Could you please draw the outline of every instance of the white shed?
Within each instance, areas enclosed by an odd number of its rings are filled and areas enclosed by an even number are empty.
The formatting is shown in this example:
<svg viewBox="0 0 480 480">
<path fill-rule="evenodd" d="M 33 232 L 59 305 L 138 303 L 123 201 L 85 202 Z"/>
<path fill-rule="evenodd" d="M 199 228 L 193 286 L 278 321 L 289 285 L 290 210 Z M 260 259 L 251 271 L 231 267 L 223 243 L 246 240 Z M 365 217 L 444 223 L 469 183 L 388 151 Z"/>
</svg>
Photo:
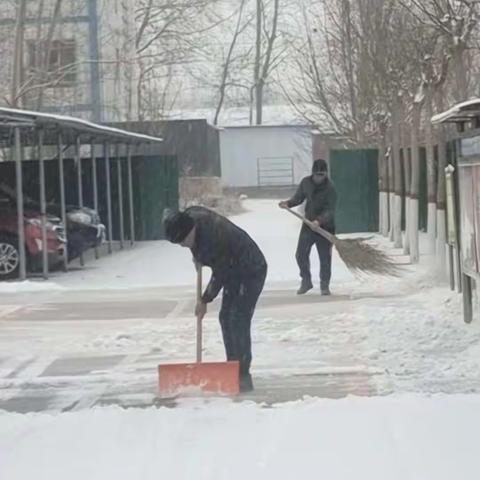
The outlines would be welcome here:
<svg viewBox="0 0 480 480">
<path fill-rule="evenodd" d="M 297 185 L 302 178 L 310 174 L 312 162 L 312 126 L 299 125 L 273 126 L 267 125 L 265 126 L 236 126 L 223 128 L 220 133 L 221 174 L 222 182 L 225 187 L 269 187 Z"/>
</svg>

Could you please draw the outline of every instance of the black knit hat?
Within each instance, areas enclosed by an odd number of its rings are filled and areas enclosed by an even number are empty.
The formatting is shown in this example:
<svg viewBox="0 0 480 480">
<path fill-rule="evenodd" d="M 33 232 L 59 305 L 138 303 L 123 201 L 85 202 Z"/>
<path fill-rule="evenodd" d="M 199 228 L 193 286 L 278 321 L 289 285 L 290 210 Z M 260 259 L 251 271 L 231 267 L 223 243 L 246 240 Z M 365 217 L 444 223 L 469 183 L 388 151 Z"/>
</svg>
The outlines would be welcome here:
<svg viewBox="0 0 480 480">
<path fill-rule="evenodd" d="M 327 162 L 323 159 L 318 159 L 313 162 L 312 169 L 312 173 L 320 173 L 328 172 L 328 166 Z"/>
<path fill-rule="evenodd" d="M 193 218 L 184 212 L 177 212 L 170 215 L 164 220 L 165 230 L 167 240 L 173 243 L 177 244 L 182 242 L 192 230 L 195 224 Z"/>
</svg>

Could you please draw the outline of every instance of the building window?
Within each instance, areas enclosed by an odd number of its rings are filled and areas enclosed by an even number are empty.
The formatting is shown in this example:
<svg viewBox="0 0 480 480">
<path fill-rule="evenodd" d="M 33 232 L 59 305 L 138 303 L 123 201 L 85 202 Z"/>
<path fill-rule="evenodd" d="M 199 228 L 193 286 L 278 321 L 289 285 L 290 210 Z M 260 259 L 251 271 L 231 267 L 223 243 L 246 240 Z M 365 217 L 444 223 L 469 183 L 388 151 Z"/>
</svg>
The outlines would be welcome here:
<svg viewBox="0 0 480 480">
<path fill-rule="evenodd" d="M 44 82 L 51 83 L 50 87 L 62 86 L 66 87 L 71 86 L 76 82 L 76 45 L 74 40 L 51 40 L 48 58 L 44 67 L 43 64 L 47 45 L 46 41 L 36 42 L 32 40 L 28 42 L 28 67 L 30 72 L 35 75 Z"/>
</svg>

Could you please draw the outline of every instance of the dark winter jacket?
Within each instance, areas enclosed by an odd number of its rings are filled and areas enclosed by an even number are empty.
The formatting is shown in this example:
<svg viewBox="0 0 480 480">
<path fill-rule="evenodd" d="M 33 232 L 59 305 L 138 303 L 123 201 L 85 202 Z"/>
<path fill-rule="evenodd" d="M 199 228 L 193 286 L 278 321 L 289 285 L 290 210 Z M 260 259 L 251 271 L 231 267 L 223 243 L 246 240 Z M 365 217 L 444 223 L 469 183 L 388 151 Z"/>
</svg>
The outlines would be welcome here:
<svg viewBox="0 0 480 480">
<path fill-rule="evenodd" d="M 225 285 L 230 285 L 240 282 L 244 279 L 265 272 L 267 265 L 263 254 L 252 238 L 243 230 L 224 217 L 206 208 L 194 206 L 189 208 L 184 211 L 194 219 L 196 230 L 194 246 L 191 250 L 195 261 L 212 269 L 212 276 L 202 298 L 203 302 L 208 303 L 214 299 Z"/>
<path fill-rule="evenodd" d="M 328 231 L 334 233 L 335 229 L 335 212 L 337 195 L 333 184 L 328 177 L 320 184 L 315 184 L 311 175 L 302 180 L 295 194 L 287 203 L 290 208 L 300 205 L 306 200 L 305 211 L 305 215 L 308 220 L 319 220 L 321 226 Z"/>
</svg>

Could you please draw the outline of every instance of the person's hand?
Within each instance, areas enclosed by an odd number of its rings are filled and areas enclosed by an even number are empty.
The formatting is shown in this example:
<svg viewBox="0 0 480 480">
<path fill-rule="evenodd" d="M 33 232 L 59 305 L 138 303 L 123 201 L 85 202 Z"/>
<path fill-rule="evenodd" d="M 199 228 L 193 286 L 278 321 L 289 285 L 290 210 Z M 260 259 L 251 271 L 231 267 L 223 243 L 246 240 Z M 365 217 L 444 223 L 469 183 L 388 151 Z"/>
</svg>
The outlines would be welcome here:
<svg viewBox="0 0 480 480">
<path fill-rule="evenodd" d="M 193 257 L 192 256 L 192 260 L 194 264 L 195 268 L 195 269 L 197 272 L 202 268 L 202 264 L 199 262 Z"/>
<path fill-rule="evenodd" d="M 288 207 L 288 202 L 286 201 L 280 201 L 282 202 L 278 202 L 280 203 L 278 204 L 281 209 L 287 209 Z"/>
<path fill-rule="evenodd" d="M 315 226 L 320 227 L 321 225 L 320 221 L 317 219 L 313 220 L 312 222 Z"/>
<path fill-rule="evenodd" d="M 207 304 L 204 303 L 200 301 L 196 303 L 195 310 L 195 316 L 201 320 L 203 319 L 207 311 Z"/>
</svg>

